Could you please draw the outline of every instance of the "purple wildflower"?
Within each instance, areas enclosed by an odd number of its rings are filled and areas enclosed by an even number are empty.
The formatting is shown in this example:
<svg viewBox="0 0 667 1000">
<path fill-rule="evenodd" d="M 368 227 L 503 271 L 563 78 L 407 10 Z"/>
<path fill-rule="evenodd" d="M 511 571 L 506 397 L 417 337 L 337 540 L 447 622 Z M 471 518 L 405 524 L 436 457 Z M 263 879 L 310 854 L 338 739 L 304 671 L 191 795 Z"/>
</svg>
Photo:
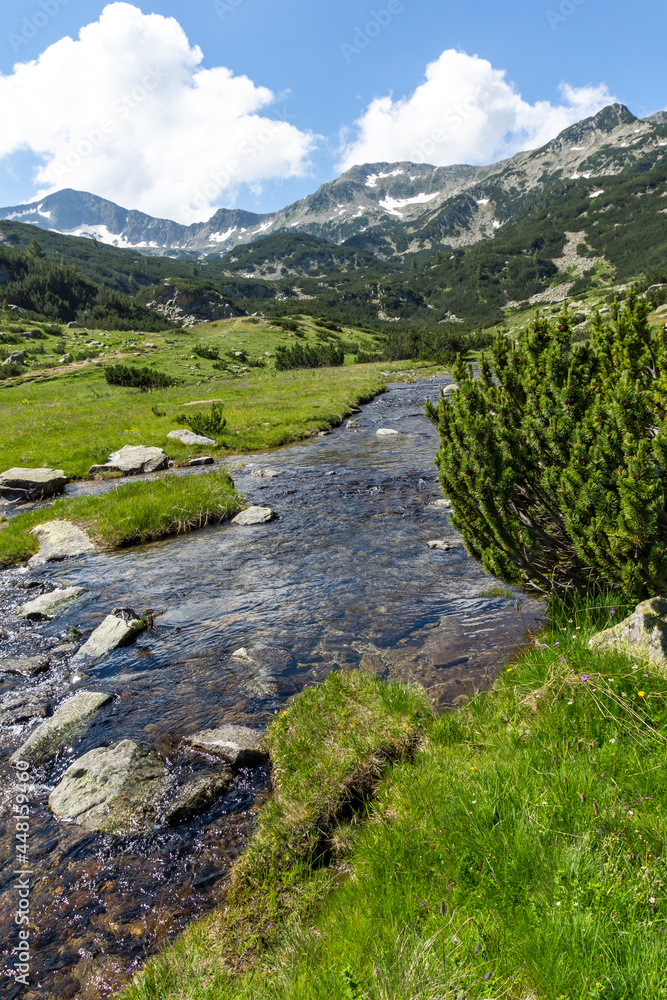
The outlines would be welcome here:
<svg viewBox="0 0 667 1000">
<path fill-rule="evenodd" d="M 583 674 L 581 678 L 582 682 L 584 682 L 588 681 L 589 678 L 588 675 Z"/>
</svg>

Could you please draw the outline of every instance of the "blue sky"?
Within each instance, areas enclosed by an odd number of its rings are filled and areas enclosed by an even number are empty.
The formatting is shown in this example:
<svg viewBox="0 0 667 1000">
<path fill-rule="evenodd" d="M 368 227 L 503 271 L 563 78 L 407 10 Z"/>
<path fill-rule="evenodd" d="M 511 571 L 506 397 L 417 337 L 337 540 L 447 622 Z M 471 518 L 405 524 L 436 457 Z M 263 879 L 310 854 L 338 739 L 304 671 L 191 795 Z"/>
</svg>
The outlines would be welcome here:
<svg viewBox="0 0 667 1000">
<path fill-rule="evenodd" d="M 64 186 L 88 190 L 130 207 L 185 221 L 208 217 L 218 204 L 269 212 L 307 194 L 354 163 L 418 159 L 428 162 L 484 162 L 542 142 L 573 121 L 616 98 L 640 116 L 667 106 L 667 76 L 664 69 L 665 4 L 610 0 L 523 0 L 502 4 L 488 0 L 378 0 L 377 4 L 347 0 L 205 0 L 198 2 L 103 3 L 96 0 L 3 0 L 0 22 L 0 205 L 16 204 Z"/>
</svg>

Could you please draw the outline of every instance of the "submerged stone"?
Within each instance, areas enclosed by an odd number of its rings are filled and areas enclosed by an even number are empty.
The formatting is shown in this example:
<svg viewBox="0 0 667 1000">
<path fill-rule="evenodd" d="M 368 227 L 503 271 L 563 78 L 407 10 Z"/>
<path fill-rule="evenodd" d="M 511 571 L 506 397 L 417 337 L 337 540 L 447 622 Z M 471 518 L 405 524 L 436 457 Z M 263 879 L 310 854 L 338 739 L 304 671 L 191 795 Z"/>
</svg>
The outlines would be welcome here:
<svg viewBox="0 0 667 1000">
<path fill-rule="evenodd" d="M 90 692 L 80 692 L 71 699 L 60 705 L 52 717 L 47 719 L 33 732 L 19 749 L 12 754 L 11 761 L 23 760 L 35 763 L 52 757 L 75 736 L 77 736 L 86 729 L 94 714 L 103 706 L 112 700 L 112 695 Z"/>
<path fill-rule="evenodd" d="M 221 757 L 232 765 L 243 767 L 260 762 L 268 757 L 268 753 L 262 744 L 264 732 L 239 725 L 228 724 L 215 729 L 204 730 L 185 739 L 185 742 L 195 749 Z"/>
<path fill-rule="evenodd" d="M 17 674 L 28 677 L 35 676 L 46 671 L 49 667 L 49 657 L 44 655 L 38 655 L 36 656 L 24 656 L 10 657 L 0 660 L 0 673 L 4 673 Z"/>
<path fill-rule="evenodd" d="M 271 521 L 277 516 L 271 508 L 258 506 L 251 506 L 237 515 L 232 519 L 231 523 L 246 526 L 267 523 Z"/>
<path fill-rule="evenodd" d="M 29 532 L 36 538 L 39 544 L 39 552 L 32 556 L 27 565 L 34 566 L 74 557 L 96 551 L 95 546 L 84 531 L 68 521 L 53 521 L 38 525 Z"/>
<path fill-rule="evenodd" d="M 141 619 L 131 618 L 127 620 L 115 614 L 107 616 L 73 657 L 71 663 L 72 667 L 86 667 L 98 661 L 113 650 L 129 645 L 146 627 L 146 622 Z M 125 609 L 117 609 L 121 612 Z"/>
<path fill-rule="evenodd" d="M 159 804 L 167 790 L 168 782 L 166 767 L 158 755 L 129 740 L 124 740 L 110 747 L 91 750 L 73 763 L 65 772 L 61 781 L 48 798 L 49 807 L 57 819 L 77 824 L 88 832 L 105 832 L 121 835 L 139 832 L 150 828 L 155 822 Z"/>
<path fill-rule="evenodd" d="M 667 598 L 657 597 L 639 604 L 632 614 L 617 624 L 593 636 L 589 641 L 589 649 L 617 649 L 635 656 L 663 669 L 667 669 Z"/>
<path fill-rule="evenodd" d="M 232 775 L 230 771 L 210 772 L 199 775 L 178 789 L 174 797 L 168 804 L 160 818 L 170 826 L 183 821 L 205 810 L 217 800 L 227 789 L 232 780 Z"/>
</svg>

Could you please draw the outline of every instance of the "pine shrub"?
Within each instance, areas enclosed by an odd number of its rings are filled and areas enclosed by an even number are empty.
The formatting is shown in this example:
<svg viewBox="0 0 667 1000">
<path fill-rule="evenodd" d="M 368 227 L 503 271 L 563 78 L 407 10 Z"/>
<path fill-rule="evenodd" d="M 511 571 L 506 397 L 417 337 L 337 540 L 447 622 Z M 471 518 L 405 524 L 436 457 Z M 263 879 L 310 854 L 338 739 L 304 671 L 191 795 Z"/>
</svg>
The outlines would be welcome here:
<svg viewBox="0 0 667 1000">
<path fill-rule="evenodd" d="M 202 412 L 182 413 L 175 418 L 175 422 L 181 426 L 185 426 L 196 434 L 204 436 L 215 437 L 222 434 L 226 426 L 226 420 L 223 416 L 223 408 L 221 403 L 212 403 L 209 412 Z"/>
<path fill-rule="evenodd" d="M 468 552 L 500 580 L 542 593 L 592 592 L 604 586 L 639 598 L 661 592 L 667 585 L 667 438 L 665 419 L 667 380 L 667 334 L 664 328 L 652 334 L 646 318 L 651 308 L 631 290 L 622 307 L 615 303 L 607 320 L 594 315 L 589 343 L 573 344 L 567 310 L 554 323 L 537 314 L 531 330 L 515 345 L 499 335 L 478 379 L 460 359 L 454 371 L 459 390 L 427 408 L 427 415 L 438 429 L 441 441 L 436 461 L 443 490 L 452 502 L 453 522 L 462 532 Z"/>
<path fill-rule="evenodd" d="M 138 388 L 144 391 L 150 388 L 165 388 L 174 385 L 175 380 L 163 373 L 154 370 L 148 367 L 138 367 L 119 364 L 105 367 L 104 372 L 105 378 L 108 384 L 126 387 Z"/>
</svg>

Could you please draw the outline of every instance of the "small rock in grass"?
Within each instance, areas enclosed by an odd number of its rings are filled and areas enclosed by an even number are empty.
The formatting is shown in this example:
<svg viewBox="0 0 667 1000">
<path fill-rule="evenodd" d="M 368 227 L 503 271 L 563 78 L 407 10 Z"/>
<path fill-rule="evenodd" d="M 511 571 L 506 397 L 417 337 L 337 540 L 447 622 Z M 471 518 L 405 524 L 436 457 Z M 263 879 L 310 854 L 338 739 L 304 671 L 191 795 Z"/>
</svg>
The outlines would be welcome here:
<svg viewBox="0 0 667 1000">
<path fill-rule="evenodd" d="M 215 729 L 204 730 L 188 738 L 184 741 L 194 749 L 221 757 L 229 763 L 238 767 L 245 767 L 259 762 L 267 758 L 268 754 L 261 741 L 264 735 L 261 731 L 238 725 L 224 725 Z"/>
<path fill-rule="evenodd" d="M 46 562 L 57 561 L 96 551 L 95 547 L 86 533 L 75 525 L 68 521 L 53 521 L 38 525 L 29 532 L 36 538 L 39 544 L 39 552 L 30 558 L 28 565 L 33 566 L 45 564 Z"/>
<path fill-rule="evenodd" d="M 261 524 L 267 523 L 273 520 L 277 515 L 271 508 L 258 506 L 251 506 L 234 517 L 231 523 L 245 526 Z"/>
<path fill-rule="evenodd" d="M 146 622 L 133 618 L 126 620 L 119 616 L 112 614 L 107 616 L 98 628 L 94 631 L 72 659 L 71 664 L 73 668 L 87 667 L 98 661 L 110 652 L 128 645 L 146 628 Z"/>
<path fill-rule="evenodd" d="M 589 649 L 617 649 L 638 658 L 643 659 L 664 670 L 667 666 L 667 598 L 657 597 L 639 604 L 631 615 L 609 628 L 593 636 L 589 641 Z"/>
<path fill-rule="evenodd" d="M 61 705 L 51 718 L 46 719 L 28 738 L 25 742 L 10 758 L 13 763 L 18 760 L 34 762 L 38 762 L 53 756 L 76 735 L 83 731 L 100 708 L 112 700 L 111 695 L 91 692 L 79 692 L 70 700 Z"/>
<path fill-rule="evenodd" d="M 216 441 L 212 438 L 197 434 L 188 429 L 178 429 L 168 433 L 166 437 L 177 440 L 186 445 L 216 445 Z"/>
<path fill-rule="evenodd" d="M 26 603 L 18 611 L 19 616 L 31 620 L 42 620 L 49 617 L 53 612 L 84 592 L 84 587 L 70 587 L 54 590 Z"/>
</svg>

